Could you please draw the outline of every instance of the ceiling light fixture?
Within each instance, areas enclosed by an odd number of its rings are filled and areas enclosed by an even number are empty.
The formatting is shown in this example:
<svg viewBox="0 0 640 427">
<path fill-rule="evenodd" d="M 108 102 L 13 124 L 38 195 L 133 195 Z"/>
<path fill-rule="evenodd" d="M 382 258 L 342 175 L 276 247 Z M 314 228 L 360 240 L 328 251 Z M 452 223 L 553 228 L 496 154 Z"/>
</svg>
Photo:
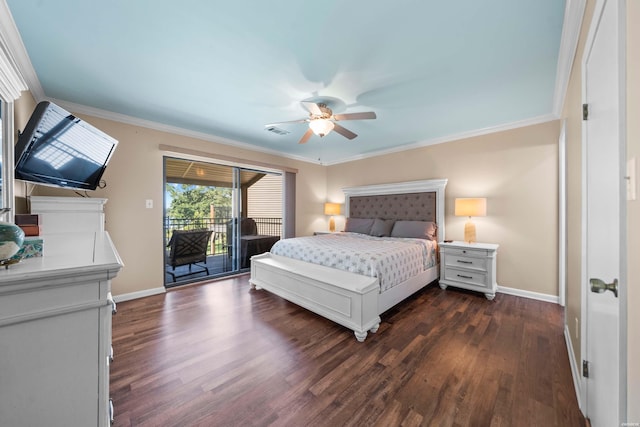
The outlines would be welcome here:
<svg viewBox="0 0 640 427">
<path fill-rule="evenodd" d="M 326 135 L 331 132 L 334 128 L 334 124 L 332 121 L 325 119 L 314 119 L 309 122 L 309 126 L 312 131 L 317 135 L 321 137 Z"/>
</svg>

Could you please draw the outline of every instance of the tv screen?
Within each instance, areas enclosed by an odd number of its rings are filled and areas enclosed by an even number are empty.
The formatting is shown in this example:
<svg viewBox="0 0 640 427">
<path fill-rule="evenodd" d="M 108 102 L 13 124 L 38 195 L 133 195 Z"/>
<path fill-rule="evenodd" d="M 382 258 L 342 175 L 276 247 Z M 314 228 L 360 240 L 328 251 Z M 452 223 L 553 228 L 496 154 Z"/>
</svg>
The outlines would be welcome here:
<svg viewBox="0 0 640 427">
<path fill-rule="evenodd" d="M 19 137 L 15 149 L 15 177 L 22 180 L 54 186 L 87 190 L 95 190 L 98 186 L 107 164 L 113 153 L 118 141 L 60 107 L 48 101 L 43 101 L 37 105 L 24 130 Z"/>
</svg>

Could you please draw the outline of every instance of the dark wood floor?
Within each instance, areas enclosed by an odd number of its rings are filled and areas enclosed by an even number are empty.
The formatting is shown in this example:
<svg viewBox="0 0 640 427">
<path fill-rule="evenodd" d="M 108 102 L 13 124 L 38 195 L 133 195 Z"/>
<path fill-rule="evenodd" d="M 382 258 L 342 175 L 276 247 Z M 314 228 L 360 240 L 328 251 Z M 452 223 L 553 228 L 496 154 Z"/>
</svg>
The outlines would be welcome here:
<svg viewBox="0 0 640 427">
<path fill-rule="evenodd" d="M 557 305 L 500 294 L 491 303 L 480 294 L 431 286 L 383 314 L 381 328 L 360 344 L 348 330 L 264 291 L 249 291 L 247 275 L 232 279 L 175 289 L 166 294 L 120 303 L 113 324 L 113 344 L 116 356 L 111 368 L 111 395 L 115 404 L 115 426 L 389 426 L 412 425 L 461 426 L 584 426 L 584 421 L 577 405 L 562 329 L 562 309 Z"/>
</svg>

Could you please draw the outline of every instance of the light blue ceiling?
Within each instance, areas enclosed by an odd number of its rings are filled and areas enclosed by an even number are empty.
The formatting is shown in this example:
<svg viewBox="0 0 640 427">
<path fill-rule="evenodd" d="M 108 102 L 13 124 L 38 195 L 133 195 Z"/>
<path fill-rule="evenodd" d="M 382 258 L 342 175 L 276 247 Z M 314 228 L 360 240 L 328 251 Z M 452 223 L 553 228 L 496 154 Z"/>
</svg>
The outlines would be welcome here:
<svg viewBox="0 0 640 427">
<path fill-rule="evenodd" d="M 330 164 L 406 147 L 424 145 L 456 135 L 552 116 L 565 3 L 561 0 L 353 1 L 326 0 L 318 3 L 298 0 L 246 1 L 152 1 L 6 0 L 38 79 L 46 97 L 256 146 L 260 149 L 324 164 Z M 305 123 L 278 126 L 292 133 L 282 136 L 264 130 L 264 124 L 307 117 L 299 101 L 327 99 L 335 112 L 375 111 L 378 119 L 340 123 L 360 136 L 350 141 L 333 132 L 322 139 L 314 135 L 306 145 L 297 144 L 307 127 Z"/>
</svg>

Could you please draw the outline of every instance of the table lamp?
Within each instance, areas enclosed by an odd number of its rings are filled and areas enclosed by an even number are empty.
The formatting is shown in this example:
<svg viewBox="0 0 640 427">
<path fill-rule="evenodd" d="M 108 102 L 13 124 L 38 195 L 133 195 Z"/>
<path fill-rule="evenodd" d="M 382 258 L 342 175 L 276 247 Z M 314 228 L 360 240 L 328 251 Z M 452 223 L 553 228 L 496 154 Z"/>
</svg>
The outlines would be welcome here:
<svg viewBox="0 0 640 427">
<path fill-rule="evenodd" d="M 486 198 L 455 198 L 455 216 L 467 216 L 469 218 L 465 225 L 464 232 L 464 241 L 468 243 L 472 243 L 476 242 L 476 229 L 475 225 L 472 221 L 472 217 L 486 216 Z"/>
<path fill-rule="evenodd" d="M 324 204 L 324 214 L 326 215 L 330 215 L 329 226 L 329 231 L 331 232 L 335 232 L 335 221 L 333 216 L 335 215 L 339 215 L 340 213 L 340 204 L 336 203 L 328 203 L 328 202 Z"/>
</svg>

